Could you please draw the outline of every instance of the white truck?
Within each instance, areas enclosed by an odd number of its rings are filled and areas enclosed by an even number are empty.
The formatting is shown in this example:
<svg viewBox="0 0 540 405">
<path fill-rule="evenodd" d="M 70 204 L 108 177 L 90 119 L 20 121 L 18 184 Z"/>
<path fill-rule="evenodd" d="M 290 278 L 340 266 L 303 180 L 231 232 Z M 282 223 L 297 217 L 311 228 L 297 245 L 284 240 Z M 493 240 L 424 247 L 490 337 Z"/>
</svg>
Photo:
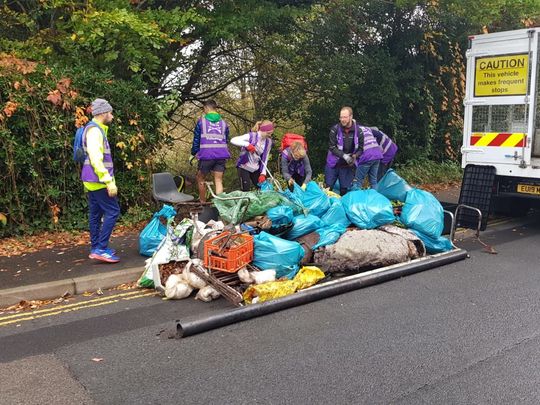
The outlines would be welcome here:
<svg viewBox="0 0 540 405">
<path fill-rule="evenodd" d="M 465 170 L 459 203 L 479 208 L 482 212 L 484 229 L 489 210 L 506 214 L 521 214 L 532 206 L 536 200 L 540 202 L 540 121 L 539 65 L 540 27 L 528 29 L 470 36 L 467 54 L 466 91 L 464 103 L 464 125 L 462 149 L 462 166 Z M 472 213 L 458 215 L 458 223 L 470 221 Z"/>
</svg>

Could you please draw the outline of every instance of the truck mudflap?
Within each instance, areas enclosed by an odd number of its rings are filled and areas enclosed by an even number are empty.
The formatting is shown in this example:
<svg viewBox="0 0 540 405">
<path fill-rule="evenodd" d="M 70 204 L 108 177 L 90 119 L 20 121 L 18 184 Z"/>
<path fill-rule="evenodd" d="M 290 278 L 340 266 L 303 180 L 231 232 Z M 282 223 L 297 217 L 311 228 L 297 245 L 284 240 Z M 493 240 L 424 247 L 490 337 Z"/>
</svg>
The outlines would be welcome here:
<svg viewBox="0 0 540 405">
<path fill-rule="evenodd" d="M 381 283 L 431 269 L 462 260 L 468 257 L 467 251 L 459 248 L 446 252 L 427 256 L 407 262 L 384 267 L 327 281 L 285 297 L 266 302 L 248 305 L 206 316 L 177 321 L 176 328 L 176 338 L 183 338 L 232 324 L 305 304 Z"/>
</svg>

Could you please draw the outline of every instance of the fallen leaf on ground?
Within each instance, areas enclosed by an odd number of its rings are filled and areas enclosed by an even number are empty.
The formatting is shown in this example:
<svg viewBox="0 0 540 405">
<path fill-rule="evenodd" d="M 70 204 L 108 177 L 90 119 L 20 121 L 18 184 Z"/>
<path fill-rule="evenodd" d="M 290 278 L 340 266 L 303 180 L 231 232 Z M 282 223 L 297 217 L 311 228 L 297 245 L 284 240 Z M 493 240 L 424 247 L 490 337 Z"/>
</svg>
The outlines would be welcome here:
<svg viewBox="0 0 540 405">
<path fill-rule="evenodd" d="M 86 245 L 90 243 L 89 231 L 77 232 L 58 231 L 60 232 L 46 232 L 36 235 L 18 237 L 2 238 L 0 245 L 0 256 L 20 256 L 29 253 L 33 253 L 46 248 L 49 249 L 59 247 L 63 247 L 68 251 L 72 245 Z M 113 236 L 122 236 L 134 232 L 138 233 L 143 229 L 147 222 L 145 221 L 137 224 L 128 226 L 124 225 L 119 225 L 114 228 Z"/>
<path fill-rule="evenodd" d="M 455 181 L 453 182 L 444 183 L 426 184 L 422 184 L 418 185 L 414 184 L 410 184 L 413 186 L 429 192 L 434 193 L 452 188 L 455 188 L 458 193 L 459 193 L 459 189 L 461 185 L 461 181 Z"/>
<path fill-rule="evenodd" d="M 112 288 L 108 289 L 109 291 L 122 290 L 128 290 L 137 288 L 137 283 L 136 281 L 134 282 L 121 284 Z"/>
<path fill-rule="evenodd" d="M 52 304 L 53 300 L 31 300 L 29 301 L 23 300 L 18 303 L 7 307 L 2 309 L 3 312 L 17 312 L 29 310 L 41 307 L 47 305 Z"/>
</svg>

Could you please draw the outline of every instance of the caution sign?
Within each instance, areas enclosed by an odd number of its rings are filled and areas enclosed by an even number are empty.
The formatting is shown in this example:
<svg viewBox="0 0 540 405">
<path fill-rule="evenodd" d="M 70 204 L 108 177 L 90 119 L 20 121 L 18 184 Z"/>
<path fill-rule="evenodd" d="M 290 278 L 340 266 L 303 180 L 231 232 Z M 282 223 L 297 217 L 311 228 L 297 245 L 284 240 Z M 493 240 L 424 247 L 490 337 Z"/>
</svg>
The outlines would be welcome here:
<svg viewBox="0 0 540 405">
<path fill-rule="evenodd" d="M 502 55 L 491 57 L 482 57 L 476 58 L 475 69 L 474 97 L 499 96 L 513 96 L 526 94 L 528 77 L 529 57 L 527 53 L 522 54 Z"/>
</svg>

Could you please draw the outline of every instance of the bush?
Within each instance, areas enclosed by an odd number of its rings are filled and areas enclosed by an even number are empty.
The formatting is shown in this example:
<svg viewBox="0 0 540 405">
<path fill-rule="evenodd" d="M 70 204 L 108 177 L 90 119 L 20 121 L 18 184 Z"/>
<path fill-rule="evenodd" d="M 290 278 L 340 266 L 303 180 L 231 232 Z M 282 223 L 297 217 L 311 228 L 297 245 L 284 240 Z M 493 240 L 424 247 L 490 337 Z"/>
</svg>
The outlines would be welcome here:
<svg viewBox="0 0 540 405">
<path fill-rule="evenodd" d="M 459 163 L 454 161 L 450 161 L 436 162 L 432 160 L 423 159 L 421 160 L 413 160 L 403 164 L 396 165 L 395 170 L 398 174 L 408 182 L 414 185 L 430 184 L 437 183 L 448 183 L 462 180 L 463 172 Z"/>
<path fill-rule="evenodd" d="M 86 199 L 79 176 L 79 169 L 72 159 L 72 144 L 76 127 L 88 121 L 87 107 L 94 98 L 99 97 L 109 100 L 114 109 L 115 120 L 110 126 L 109 139 L 114 159 L 120 202 L 124 212 L 130 206 L 145 203 L 149 198 L 150 173 L 154 167 L 153 157 L 155 152 L 167 139 L 162 130 L 162 122 L 164 115 L 159 103 L 145 94 L 142 86 L 135 81 L 114 80 L 107 72 L 98 72 L 85 68 L 48 66 L 10 56 L 0 55 L 0 180 L 0 211 L 8 213 L 8 225 L 0 228 L 0 237 L 45 230 L 64 229 L 79 229 L 87 226 Z"/>
</svg>

